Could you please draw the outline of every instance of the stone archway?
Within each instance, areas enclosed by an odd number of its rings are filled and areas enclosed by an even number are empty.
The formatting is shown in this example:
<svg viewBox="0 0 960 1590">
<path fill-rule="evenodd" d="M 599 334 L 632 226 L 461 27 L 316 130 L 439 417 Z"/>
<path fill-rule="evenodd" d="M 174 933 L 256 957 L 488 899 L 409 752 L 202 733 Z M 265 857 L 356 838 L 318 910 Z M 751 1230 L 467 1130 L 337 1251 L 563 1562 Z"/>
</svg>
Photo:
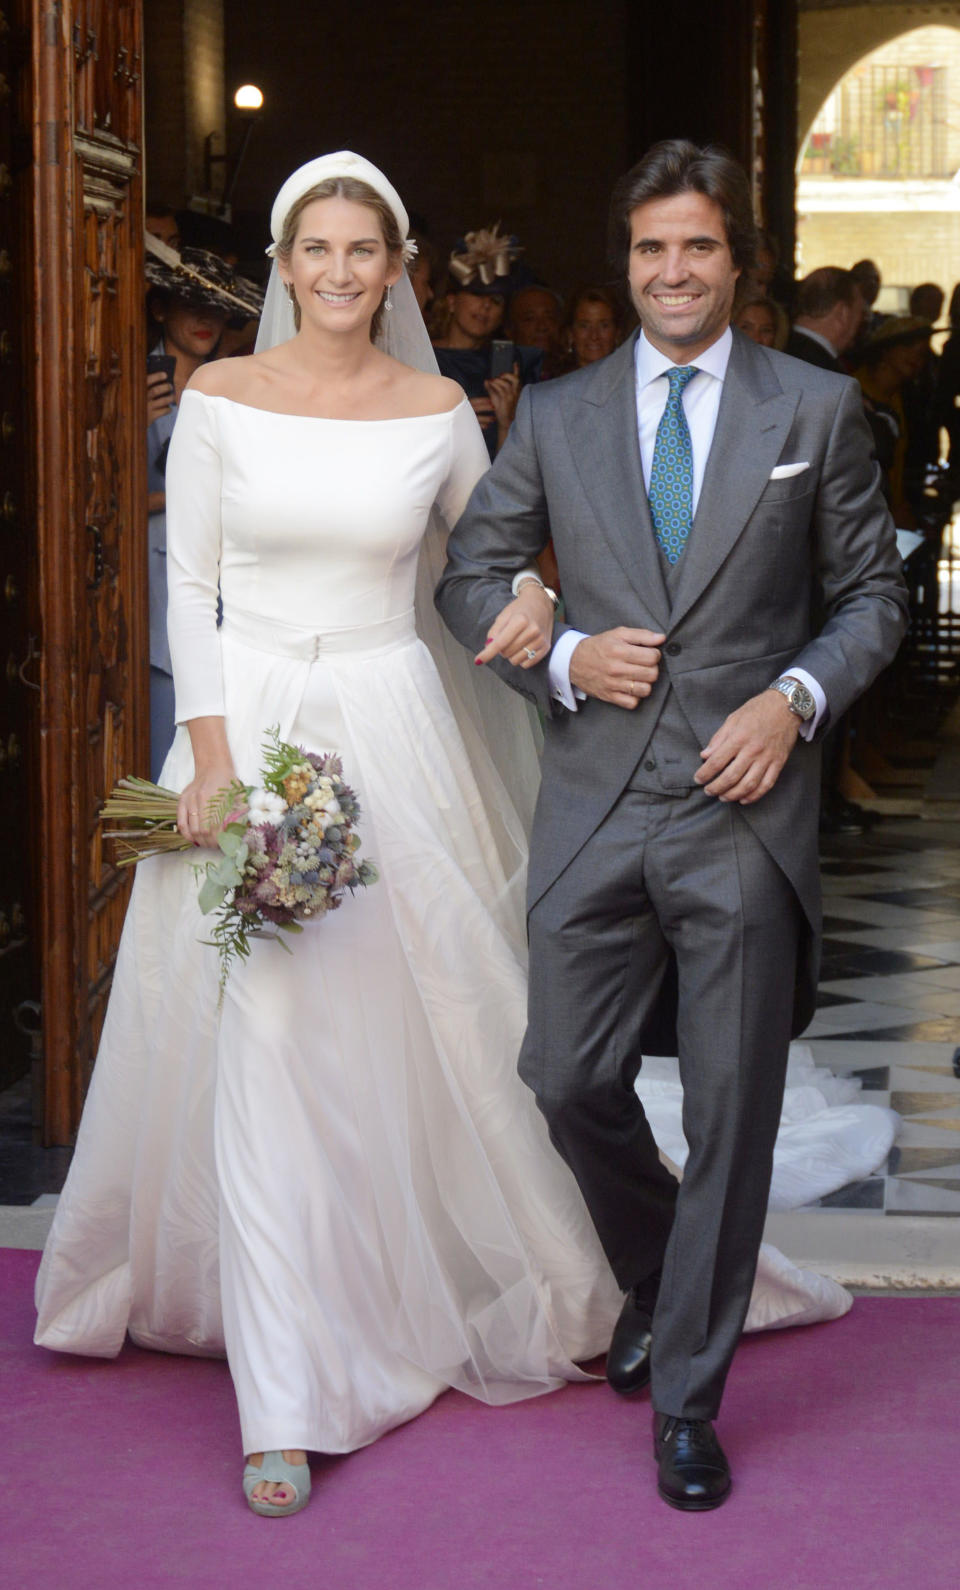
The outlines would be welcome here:
<svg viewBox="0 0 960 1590">
<path fill-rule="evenodd" d="M 960 167 L 960 4 L 931 6 L 876 3 L 824 8 L 825 0 L 814 0 L 818 8 L 804 12 L 800 65 L 800 128 L 797 203 L 798 266 L 802 274 L 825 264 L 848 266 L 865 255 L 877 260 L 885 285 L 885 310 L 905 310 L 910 288 L 919 281 L 936 280 L 948 291 L 960 259 L 960 190 L 951 179 Z M 816 130 L 817 144 L 803 157 L 811 127 Z"/>
<path fill-rule="evenodd" d="M 804 148 L 812 124 L 825 100 L 837 83 L 862 57 L 886 43 L 917 28 L 936 25 L 960 28 L 960 4 L 906 4 L 875 0 L 871 3 L 837 4 L 835 0 L 801 0 L 798 35 L 798 151 Z"/>
</svg>

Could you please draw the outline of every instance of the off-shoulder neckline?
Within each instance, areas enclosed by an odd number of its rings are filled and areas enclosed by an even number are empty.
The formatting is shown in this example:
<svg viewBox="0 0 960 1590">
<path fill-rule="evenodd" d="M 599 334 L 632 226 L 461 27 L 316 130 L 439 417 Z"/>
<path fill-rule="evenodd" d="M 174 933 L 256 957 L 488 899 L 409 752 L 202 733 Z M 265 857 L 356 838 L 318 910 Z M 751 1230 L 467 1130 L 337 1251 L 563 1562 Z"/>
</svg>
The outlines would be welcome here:
<svg viewBox="0 0 960 1590">
<path fill-rule="evenodd" d="M 301 420 L 340 425 L 346 424 L 367 425 L 399 424 L 448 418 L 459 413 L 468 402 L 465 395 L 453 409 L 417 415 L 388 417 L 379 419 L 362 420 L 290 413 L 282 411 L 276 411 L 245 403 L 224 394 L 205 393 L 195 388 L 187 388 L 182 395 L 181 400 L 187 395 L 194 396 L 210 401 L 222 401 L 255 414 L 287 419 Z"/>
</svg>

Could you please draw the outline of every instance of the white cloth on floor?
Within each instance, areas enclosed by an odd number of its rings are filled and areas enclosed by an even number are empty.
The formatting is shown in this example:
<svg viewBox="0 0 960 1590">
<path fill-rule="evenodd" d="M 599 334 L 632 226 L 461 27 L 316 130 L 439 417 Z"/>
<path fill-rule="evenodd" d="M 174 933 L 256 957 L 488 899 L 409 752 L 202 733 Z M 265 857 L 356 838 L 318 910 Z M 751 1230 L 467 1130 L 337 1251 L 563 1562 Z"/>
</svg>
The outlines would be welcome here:
<svg viewBox="0 0 960 1590">
<path fill-rule="evenodd" d="M 812 1204 L 849 1183 L 864 1180 L 883 1165 L 895 1139 L 900 1118 L 890 1109 L 862 1102 L 860 1078 L 839 1076 L 816 1064 L 809 1045 L 791 1044 L 780 1127 L 776 1142 L 769 1208 L 778 1211 Z M 680 1168 L 688 1155 L 682 1126 L 682 1090 L 676 1058 L 645 1058 L 636 1086 L 659 1148 Z"/>
</svg>

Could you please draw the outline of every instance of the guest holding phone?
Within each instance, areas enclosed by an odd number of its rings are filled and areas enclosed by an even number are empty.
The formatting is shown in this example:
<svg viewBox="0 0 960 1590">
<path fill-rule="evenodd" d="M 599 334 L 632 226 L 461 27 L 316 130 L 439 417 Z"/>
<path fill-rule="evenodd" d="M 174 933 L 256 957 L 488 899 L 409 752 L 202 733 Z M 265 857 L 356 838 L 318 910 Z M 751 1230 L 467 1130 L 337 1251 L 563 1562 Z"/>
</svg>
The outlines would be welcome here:
<svg viewBox="0 0 960 1590">
<path fill-rule="evenodd" d="M 491 459 L 495 457 L 510 430 L 522 386 L 542 379 L 542 354 L 540 349 L 515 345 L 498 337 L 511 294 L 530 282 L 530 270 L 516 262 L 521 249 L 516 239 L 491 228 L 470 232 L 456 244 L 448 262 L 449 282 L 446 298 L 447 324 L 434 344 L 439 370 L 462 386 L 478 418 Z"/>
<path fill-rule="evenodd" d="M 147 455 L 150 654 L 151 777 L 156 779 L 174 734 L 174 692 L 167 635 L 166 520 L 165 475 L 167 453 L 183 388 L 199 366 L 215 356 L 224 328 L 244 325 L 262 309 L 262 294 L 217 256 L 203 249 L 186 247 L 178 254 L 149 232 L 146 238 L 147 313 L 160 334 L 147 359 Z"/>
</svg>

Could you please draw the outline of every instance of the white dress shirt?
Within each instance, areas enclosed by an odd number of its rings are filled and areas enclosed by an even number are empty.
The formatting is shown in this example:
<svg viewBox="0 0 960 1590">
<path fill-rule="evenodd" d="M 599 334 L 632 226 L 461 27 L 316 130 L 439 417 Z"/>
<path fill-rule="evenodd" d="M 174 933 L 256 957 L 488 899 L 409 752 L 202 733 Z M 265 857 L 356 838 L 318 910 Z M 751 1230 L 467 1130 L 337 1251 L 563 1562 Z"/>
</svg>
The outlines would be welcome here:
<svg viewBox="0 0 960 1590">
<path fill-rule="evenodd" d="M 733 343 L 729 325 L 719 339 L 689 363 L 702 373 L 688 382 L 681 399 L 690 435 L 693 461 L 692 512 L 696 513 L 717 420 L 724 379 Z M 657 430 L 666 405 L 669 389 L 666 371 L 674 367 L 674 361 L 654 347 L 640 331 L 635 348 L 637 422 L 644 484 L 648 491 Z M 560 637 L 550 653 L 548 672 L 552 693 L 568 710 L 577 711 L 577 700 L 586 698 L 584 692 L 572 686 L 569 675 L 571 655 L 586 633 L 571 628 Z M 811 738 L 826 711 L 826 699 L 818 682 L 803 669 L 784 669 L 783 673 L 807 686 L 816 701 L 816 713 L 808 722 L 801 724 L 800 733 L 805 738 Z"/>
</svg>

